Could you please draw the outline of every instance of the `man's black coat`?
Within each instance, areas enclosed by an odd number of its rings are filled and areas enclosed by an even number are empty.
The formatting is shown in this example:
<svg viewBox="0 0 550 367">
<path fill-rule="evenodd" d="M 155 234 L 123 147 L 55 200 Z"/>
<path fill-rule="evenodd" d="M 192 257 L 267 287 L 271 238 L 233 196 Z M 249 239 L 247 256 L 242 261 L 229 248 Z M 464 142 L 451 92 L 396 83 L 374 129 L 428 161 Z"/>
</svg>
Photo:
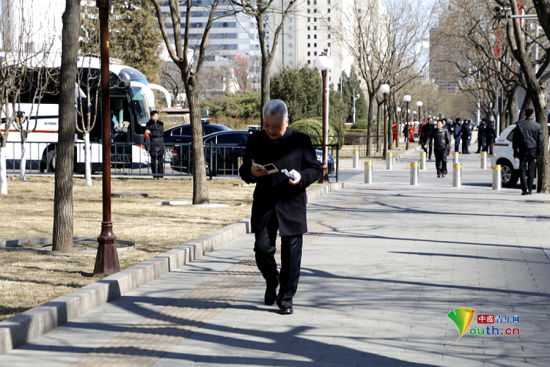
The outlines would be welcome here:
<svg viewBox="0 0 550 367">
<path fill-rule="evenodd" d="M 163 121 L 157 120 L 156 124 L 152 119 L 147 122 L 146 127 L 150 132 L 149 135 L 149 143 L 148 150 L 151 155 L 164 155 L 165 145 L 163 137 L 164 130 L 164 126 Z"/>
<path fill-rule="evenodd" d="M 312 146 L 310 137 L 287 127 L 285 134 L 281 138 L 274 140 L 270 139 L 264 131 L 258 131 L 251 135 L 248 141 L 246 151 L 243 158 L 243 163 L 239 171 L 241 177 L 246 183 L 257 182 L 254 193 L 251 219 L 252 231 L 256 233 L 262 230 L 273 213 L 277 215 L 279 226 L 279 232 L 282 237 L 307 233 L 306 206 L 307 202 L 305 188 L 320 178 L 322 168 L 316 158 L 316 154 Z M 252 159 L 258 164 L 264 165 L 268 163 L 274 163 L 279 170 L 285 169 L 290 170 L 294 169 L 300 173 L 301 179 L 298 185 L 294 186 L 288 183 L 288 178 L 280 172 L 257 178 L 251 175 L 251 169 Z"/>
</svg>

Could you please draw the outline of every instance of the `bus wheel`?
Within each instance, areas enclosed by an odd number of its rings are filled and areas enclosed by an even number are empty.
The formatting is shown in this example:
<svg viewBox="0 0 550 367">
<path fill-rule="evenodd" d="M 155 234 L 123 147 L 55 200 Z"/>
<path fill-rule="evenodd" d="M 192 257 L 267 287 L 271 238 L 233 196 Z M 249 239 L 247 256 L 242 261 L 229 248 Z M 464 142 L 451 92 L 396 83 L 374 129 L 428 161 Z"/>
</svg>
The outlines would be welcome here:
<svg viewBox="0 0 550 367">
<path fill-rule="evenodd" d="M 54 150 L 50 150 L 47 154 L 47 161 L 46 159 L 47 165 L 46 165 L 48 173 L 49 172 L 55 172 L 56 164 L 56 151 Z"/>
</svg>

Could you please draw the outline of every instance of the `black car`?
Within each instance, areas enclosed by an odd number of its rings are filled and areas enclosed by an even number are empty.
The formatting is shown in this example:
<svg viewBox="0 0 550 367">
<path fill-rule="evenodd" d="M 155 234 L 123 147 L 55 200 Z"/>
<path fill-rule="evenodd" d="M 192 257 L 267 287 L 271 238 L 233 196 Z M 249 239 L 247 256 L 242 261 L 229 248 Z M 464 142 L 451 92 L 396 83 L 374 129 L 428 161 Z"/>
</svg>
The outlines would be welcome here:
<svg viewBox="0 0 550 367">
<path fill-rule="evenodd" d="M 191 124 L 184 124 L 176 126 L 165 131 L 163 135 L 165 143 L 169 145 L 187 143 L 191 142 Z M 203 136 L 206 136 L 215 132 L 222 131 L 230 131 L 231 129 L 224 125 L 216 124 L 202 123 Z"/>
<path fill-rule="evenodd" d="M 207 175 L 212 170 L 211 175 L 222 174 L 238 174 L 239 158 L 243 158 L 248 138 L 254 132 L 244 130 L 219 131 L 204 137 L 205 153 L 205 158 L 207 169 Z M 183 144 L 174 146 L 171 162 L 171 168 L 177 171 L 191 172 L 191 168 L 192 158 L 190 152 L 191 144 Z M 330 153 L 327 158 L 329 173 L 334 172 L 334 160 Z M 317 161 L 321 162 L 322 158 L 322 150 L 316 150 Z"/>
</svg>

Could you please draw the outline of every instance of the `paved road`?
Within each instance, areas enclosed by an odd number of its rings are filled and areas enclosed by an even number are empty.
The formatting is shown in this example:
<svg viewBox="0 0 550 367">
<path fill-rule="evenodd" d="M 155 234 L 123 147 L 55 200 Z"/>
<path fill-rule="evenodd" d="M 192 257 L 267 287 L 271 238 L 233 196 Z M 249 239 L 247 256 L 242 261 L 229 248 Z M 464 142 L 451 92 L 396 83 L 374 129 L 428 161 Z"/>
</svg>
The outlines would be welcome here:
<svg viewBox="0 0 550 367">
<path fill-rule="evenodd" d="M 491 171 L 479 169 L 479 155 L 464 156 L 464 187 L 453 189 L 451 175 L 444 179 L 436 179 L 432 161 L 428 163 L 428 170 L 421 173 L 419 186 L 409 186 L 407 159 L 397 162 L 393 171 L 384 171 L 379 161 L 375 169 L 375 185 L 363 185 L 361 172 L 348 172 L 349 182 L 345 189 L 309 205 L 310 232 L 305 239 L 302 274 L 293 316 L 280 316 L 273 307 L 262 305 L 264 286 L 251 255 L 252 235 L 243 236 L 200 260 L 47 334 L 0 358 L 0 366 L 298 366 L 548 366 L 550 362 L 549 342 L 550 250 L 550 197 L 545 195 L 519 196 L 519 190 L 491 191 Z M 445 345 L 458 337 L 458 329 L 446 314 L 459 307 L 472 307 L 477 315 L 495 315 L 496 324 L 479 324 L 476 316 L 465 335 L 449 347 Z M 499 335 L 515 328 L 520 330 L 520 335 Z M 483 329 L 485 335 L 470 335 L 471 330 Z"/>
</svg>

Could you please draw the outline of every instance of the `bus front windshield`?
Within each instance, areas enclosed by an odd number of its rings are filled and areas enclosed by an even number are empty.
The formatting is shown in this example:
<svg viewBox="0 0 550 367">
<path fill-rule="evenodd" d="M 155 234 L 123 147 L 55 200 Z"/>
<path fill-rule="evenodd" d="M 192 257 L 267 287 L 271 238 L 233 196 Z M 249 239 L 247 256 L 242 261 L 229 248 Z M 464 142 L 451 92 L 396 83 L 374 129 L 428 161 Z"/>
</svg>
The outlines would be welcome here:
<svg viewBox="0 0 550 367">
<path fill-rule="evenodd" d="M 141 88 L 133 86 L 135 87 L 131 87 L 132 95 L 132 105 L 138 124 L 142 126 L 146 125 L 150 118 L 149 107 L 144 91 Z"/>
</svg>

